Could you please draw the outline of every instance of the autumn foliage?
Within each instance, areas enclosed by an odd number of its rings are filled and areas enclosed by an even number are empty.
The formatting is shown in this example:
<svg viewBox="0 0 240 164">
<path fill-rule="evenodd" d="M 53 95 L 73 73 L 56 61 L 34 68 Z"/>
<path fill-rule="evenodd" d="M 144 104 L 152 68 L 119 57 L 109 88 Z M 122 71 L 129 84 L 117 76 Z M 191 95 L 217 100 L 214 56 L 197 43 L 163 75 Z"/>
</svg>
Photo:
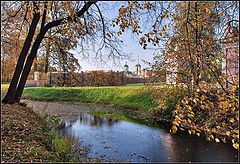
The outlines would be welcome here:
<svg viewBox="0 0 240 164">
<path fill-rule="evenodd" d="M 175 133 L 178 129 L 183 130 L 188 129 L 190 134 L 198 135 L 205 134 L 208 138 L 217 142 L 227 142 L 227 138 L 231 140 L 234 148 L 239 149 L 239 136 L 238 119 L 239 113 L 238 108 L 239 106 L 238 81 L 229 82 L 227 76 L 222 70 L 222 60 L 226 58 L 226 54 L 222 51 L 220 42 L 224 39 L 225 30 L 229 28 L 230 23 L 238 28 L 239 19 L 236 15 L 240 5 L 236 2 L 185 2 L 128 2 L 128 5 L 122 6 L 119 10 L 119 14 L 114 23 L 119 26 L 119 36 L 123 33 L 125 29 L 130 29 L 139 36 L 139 44 L 145 49 L 152 45 L 157 46 L 163 45 L 165 53 L 162 53 L 166 60 L 161 67 L 166 68 L 168 73 L 173 73 L 177 75 L 176 81 L 184 86 L 188 92 L 178 102 L 172 103 L 171 109 L 174 120 L 171 132 Z M 160 106 L 154 110 L 159 110 L 158 114 L 164 117 L 164 112 L 169 104 L 169 99 L 159 95 L 159 99 Z M 139 21 L 145 17 L 148 21 L 142 24 Z M 165 95 L 171 95 L 171 91 L 166 91 Z M 239 57 L 239 48 L 236 48 L 236 53 Z M 147 23 L 151 28 L 146 28 Z M 232 85 L 226 86 L 226 82 Z M 169 68 L 177 68 L 175 69 L 168 69 Z"/>
</svg>

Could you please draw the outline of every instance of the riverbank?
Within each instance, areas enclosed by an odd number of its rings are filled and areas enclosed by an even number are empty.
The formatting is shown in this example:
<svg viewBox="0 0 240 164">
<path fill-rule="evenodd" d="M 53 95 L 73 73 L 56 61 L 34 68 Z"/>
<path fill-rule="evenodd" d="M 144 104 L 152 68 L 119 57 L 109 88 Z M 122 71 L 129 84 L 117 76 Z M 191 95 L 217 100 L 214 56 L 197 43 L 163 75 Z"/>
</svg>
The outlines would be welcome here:
<svg viewBox="0 0 240 164">
<path fill-rule="evenodd" d="M 31 87 L 25 88 L 23 97 L 30 100 L 46 101 L 55 103 L 60 102 L 80 105 L 77 103 L 88 103 L 89 107 L 95 104 L 107 105 L 113 109 L 111 110 L 105 110 L 101 109 L 92 111 L 89 113 L 99 116 L 141 123 L 148 125 L 153 125 L 153 123 L 168 125 L 172 125 L 172 122 L 174 122 L 175 114 L 174 115 L 176 105 L 185 97 L 187 96 L 187 92 L 184 87 L 158 86 L 122 86 L 120 87 Z M 200 113 L 195 116 L 194 126 L 198 128 L 196 132 L 191 123 L 184 125 L 180 129 L 190 134 L 206 137 L 209 140 L 213 140 L 217 142 L 221 142 L 220 139 L 224 142 L 233 142 L 232 138 L 232 136 L 239 137 L 239 132 L 237 128 L 228 130 L 228 127 L 222 127 L 219 121 L 210 121 L 216 117 L 212 117 L 212 110 L 207 111 L 205 110 L 200 110 Z M 236 121 L 233 127 L 232 118 L 227 124 L 230 128 L 235 127 Z M 238 150 L 238 144 L 234 140 L 233 146 Z M 173 131 L 176 131 L 176 126 L 173 126 Z M 228 115 L 222 117 L 228 119 Z M 71 113 L 73 111 L 69 110 L 67 111 Z M 221 111 L 216 111 L 217 113 L 221 113 Z M 228 134 L 233 132 L 233 135 Z M 76 108 L 75 106 L 70 109 Z M 221 129 L 220 133 L 218 129 Z"/>
<path fill-rule="evenodd" d="M 36 112 L 31 108 L 27 107 L 25 103 L 20 103 L 23 105 L 15 104 L 11 105 L 5 104 L 2 105 L 2 111 L 1 134 L 1 142 L 2 146 L 1 163 L 9 162 L 13 163 L 18 162 L 81 162 L 100 161 L 99 159 L 93 158 L 85 160 L 82 159 L 81 156 L 77 157 L 74 154 L 76 153 L 84 155 L 88 150 L 84 147 L 76 147 L 77 141 L 73 138 L 69 136 L 60 136 L 57 132 L 50 130 L 54 127 L 59 126 L 59 119 L 53 115 L 43 115 L 43 113 Z"/>
<path fill-rule="evenodd" d="M 170 134 L 169 129 L 165 127 L 161 128 L 156 128 L 139 124 L 124 121 L 127 117 L 121 117 L 120 120 L 111 119 L 108 117 L 115 117 L 116 113 L 118 119 L 121 109 L 115 109 L 106 105 L 66 102 L 33 101 L 25 100 L 21 102 L 24 102 L 36 112 L 42 115 L 51 115 L 59 117 L 62 121 L 61 125 L 57 128 L 58 134 L 66 136 L 74 136 L 79 142 L 79 146 L 83 145 L 84 146 L 89 147 L 89 152 L 85 158 L 91 157 L 98 158 L 102 160 L 111 160 L 111 158 L 115 160 L 124 160 L 130 159 L 138 162 L 138 156 L 143 156 L 154 161 L 161 161 L 159 160 L 168 161 L 195 161 L 196 159 L 191 159 L 192 155 L 189 151 L 194 152 L 197 146 L 199 154 L 199 149 L 203 150 L 201 154 L 205 154 L 206 148 L 210 150 L 213 148 L 217 150 L 228 149 L 235 154 L 230 158 L 234 161 L 236 152 L 226 145 L 209 142 L 209 143 L 204 139 L 186 134 Z M 224 161 L 228 159 L 225 153 L 220 153 L 223 151 L 219 151 L 222 158 L 218 158 L 216 154 L 213 159 L 211 154 L 206 159 L 199 156 L 198 160 L 220 161 Z M 103 117 L 90 114 L 93 112 L 97 112 L 108 111 Z M 141 144 L 141 146 L 135 146 L 137 149 L 130 147 L 127 152 L 123 146 L 127 145 L 136 145 Z M 176 152 L 170 157 L 169 153 L 165 153 L 166 150 L 172 152 L 173 148 Z M 164 145 L 161 149 L 160 145 L 166 143 L 168 144 L 167 149 Z M 135 140 L 132 142 L 132 135 L 135 135 Z M 159 152 L 152 156 L 152 151 Z M 215 153 L 217 151 L 210 151 L 211 153 Z M 184 155 L 188 159 L 182 158 Z M 180 158 L 178 159 L 174 157 L 178 156 Z M 144 151 L 140 149 L 144 147 Z M 205 145 L 204 148 L 199 148 Z M 170 140 L 172 142 L 166 142 Z M 146 153 L 145 150 L 149 150 Z M 174 155 L 175 153 L 179 154 Z"/>
<path fill-rule="evenodd" d="M 48 132 L 48 128 L 46 122 L 42 118 L 37 115 L 30 109 L 26 107 L 18 105 L 8 105 L 2 104 L 2 121 L 1 125 L 2 149 L 2 162 L 39 162 L 56 161 L 56 155 L 52 151 L 51 138 Z"/>
<path fill-rule="evenodd" d="M 30 87 L 24 89 L 23 98 L 34 100 L 43 101 L 66 101 L 86 103 L 95 103 L 112 105 L 116 107 L 120 107 L 124 108 L 148 110 L 157 106 L 157 102 L 154 101 L 151 97 L 151 93 L 144 89 L 143 90 L 144 86 L 122 86 L 118 87 Z"/>
<path fill-rule="evenodd" d="M 138 110 L 123 108 L 116 108 L 108 105 L 100 104 L 89 103 L 71 102 L 58 102 L 42 101 L 38 101 L 22 99 L 21 102 L 27 104 L 28 107 L 33 108 L 34 112 L 38 113 L 43 116 L 54 116 L 60 119 L 60 120 L 64 120 L 73 121 L 77 119 L 81 113 L 85 113 L 92 114 L 95 116 L 99 116 L 114 119 L 123 120 L 131 122 L 139 123 L 152 126 L 153 124 L 153 119 L 151 114 L 143 110 L 138 109 Z"/>
</svg>

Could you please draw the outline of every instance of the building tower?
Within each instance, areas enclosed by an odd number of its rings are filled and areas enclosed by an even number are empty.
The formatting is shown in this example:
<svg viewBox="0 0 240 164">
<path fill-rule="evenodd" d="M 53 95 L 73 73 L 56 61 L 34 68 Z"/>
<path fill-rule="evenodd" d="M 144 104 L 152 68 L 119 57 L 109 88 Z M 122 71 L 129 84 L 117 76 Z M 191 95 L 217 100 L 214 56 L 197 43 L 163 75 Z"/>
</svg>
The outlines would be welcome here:
<svg viewBox="0 0 240 164">
<path fill-rule="evenodd" d="M 139 63 L 139 55 L 138 57 L 138 64 L 135 65 L 136 69 L 136 74 L 139 78 L 141 75 L 141 65 Z"/>
<path fill-rule="evenodd" d="M 124 72 L 128 73 L 129 71 L 129 66 L 127 65 L 127 61 L 124 66 Z"/>
</svg>

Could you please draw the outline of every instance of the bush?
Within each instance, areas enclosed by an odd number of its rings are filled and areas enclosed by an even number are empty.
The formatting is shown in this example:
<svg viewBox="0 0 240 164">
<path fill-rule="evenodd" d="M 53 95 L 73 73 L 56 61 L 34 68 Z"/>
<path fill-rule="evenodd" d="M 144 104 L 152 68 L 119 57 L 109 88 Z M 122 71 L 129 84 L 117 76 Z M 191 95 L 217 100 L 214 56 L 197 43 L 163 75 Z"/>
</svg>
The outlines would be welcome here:
<svg viewBox="0 0 240 164">
<path fill-rule="evenodd" d="M 186 94 L 187 93 L 185 88 L 181 86 L 166 86 L 162 87 L 151 87 L 153 98 L 159 105 L 151 110 L 151 111 L 155 117 L 162 119 L 173 120 L 174 116 L 172 115 L 174 115 L 173 111 L 174 111 L 176 105 Z"/>
<path fill-rule="evenodd" d="M 227 92 L 219 88 L 213 88 L 215 89 L 201 87 L 194 90 L 193 95 L 186 95 L 182 101 L 178 103 L 174 112 L 175 113 L 175 117 L 171 131 L 175 132 L 179 129 L 188 129 L 189 134 L 195 134 L 199 136 L 201 132 L 206 138 L 207 136 L 207 140 L 214 140 L 219 143 L 222 139 L 222 142 L 226 143 L 228 138 L 233 145 L 234 149 L 239 149 L 239 106 L 238 87 L 233 87 L 227 90 Z"/>
</svg>

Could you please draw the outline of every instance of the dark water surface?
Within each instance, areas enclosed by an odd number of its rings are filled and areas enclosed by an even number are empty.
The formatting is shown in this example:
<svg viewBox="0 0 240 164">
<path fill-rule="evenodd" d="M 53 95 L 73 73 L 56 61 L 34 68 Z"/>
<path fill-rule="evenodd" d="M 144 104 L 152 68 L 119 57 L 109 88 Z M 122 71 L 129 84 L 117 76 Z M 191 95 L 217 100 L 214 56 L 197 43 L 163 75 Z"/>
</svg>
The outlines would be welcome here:
<svg viewBox="0 0 240 164">
<path fill-rule="evenodd" d="M 89 148 L 89 153 L 86 154 L 85 157 L 101 158 L 105 161 L 121 161 L 144 162 L 196 162 L 194 161 L 203 162 L 208 162 L 212 161 L 219 162 L 238 162 L 238 152 L 231 145 L 220 143 L 210 142 L 202 138 L 187 135 L 183 136 L 170 134 L 167 130 L 130 122 L 109 119 L 88 114 L 81 114 L 78 119 L 72 122 L 67 121 L 63 121 L 57 130 L 58 133 L 63 136 L 71 136 L 78 139 L 79 147 L 85 146 Z"/>
</svg>

